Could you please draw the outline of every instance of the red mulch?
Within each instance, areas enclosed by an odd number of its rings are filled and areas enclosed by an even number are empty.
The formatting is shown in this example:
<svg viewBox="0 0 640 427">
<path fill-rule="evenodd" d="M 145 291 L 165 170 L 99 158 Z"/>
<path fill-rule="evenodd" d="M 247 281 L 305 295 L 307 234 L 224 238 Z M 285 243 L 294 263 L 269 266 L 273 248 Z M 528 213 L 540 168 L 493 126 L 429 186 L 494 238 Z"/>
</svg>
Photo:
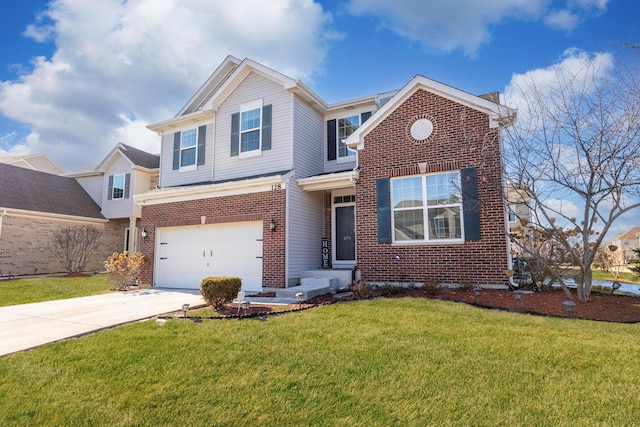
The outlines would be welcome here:
<svg viewBox="0 0 640 427">
<path fill-rule="evenodd" d="M 580 302 L 575 295 L 573 301 L 576 305 L 573 310 L 572 318 L 603 321 L 631 323 L 640 322 L 640 298 L 627 296 L 597 294 L 593 293 L 587 302 Z M 474 291 L 449 290 L 446 297 L 441 292 L 436 295 L 432 295 L 422 290 L 414 289 L 412 290 L 402 290 L 387 297 L 416 297 L 446 300 L 466 303 L 484 308 L 517 311 L 517 303 L 514 297 L 514 293 L 506 290 L 483 289 L 478 303 Z M 530 314 L 547 316 L 568 317 L 563 305 L 563 301 L 569 301 L 563 290 L 552 290 L 527 294 L 523 294 L 520 301 L 520 312 Z M 305 302 L 302 307 L 307 308 L 311 306 L 330 304 L 336 301 L 331 294 L 325 294 Z M 250 310 L 242 315 L 255 315 L 272 312 L 270 307 L 255 304 L 251 304 Z M 230 305 L 218 311 L 222 316 L 236 316 L 238 312 L 236 305 Z M 264 297 L 275 296 L 270 294 L 260 294 Z M 296 310 L 299 305 L 295 304 L 290 307 Z M 340 301 L 353 299 L 347 298 Z"/>
<path fill-rule="evenodd" d="M 88 275 L 84 273 L 80 272 L 70 272 L 72 273 L 65 274 L 63 277 L 69 278 L 80 277 L 87 277 Z"/>
</svg>

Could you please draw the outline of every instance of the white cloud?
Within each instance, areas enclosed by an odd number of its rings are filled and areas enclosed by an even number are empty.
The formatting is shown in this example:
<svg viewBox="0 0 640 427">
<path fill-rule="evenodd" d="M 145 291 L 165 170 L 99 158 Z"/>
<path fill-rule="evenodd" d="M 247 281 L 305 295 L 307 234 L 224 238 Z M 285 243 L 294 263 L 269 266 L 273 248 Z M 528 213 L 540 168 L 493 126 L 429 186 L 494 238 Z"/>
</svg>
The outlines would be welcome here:
<svg viewBox="0 0 640 427">
<path fill-rule="evenodd" d="M 484 1 L 468 0 L 429 1 L 419 0 L 398 0 L 391 2 L 387 0 L 349 0 L 349 11 L 356 15 L 372 15 L 381 20 L 382 25 L 410 40 L 418 42 L 426 46 L 447 52 L 461 47 L 468 54 L 473 54 L 482 45 L 490 40 L 490 26 L 500 23 L 509 18 L 528 20 L 539 19 L 544 13 L 550 0 L 488 0 Z"/>
<path fill-rule="evenodd" d="M 578 26 L 579 16 L 575 14 L 570 11 L 565 9 L 566 10 L 554 11 L 549 13 L 544 19 L 545 24 L 553 29 L 571 31 Z"/>
<path fill-rule="evenodd" d="M 118 141 L 152 151 L 159 150 L 158 136 L 144 128 L 146 124 L 172 117 L 229 53 L 240 58 L 249 57 L 293 77 L 309 81 L 319 74 L 328 52 L 328 43 L 341 36 L 330 28 L 331 16 L 312 0 L 237 0 L 230 2 L 199 0 L 135 0 L 121 1 L 99 0 L 53 0 L 46 11 L 23 33 L 37 41 L 53 40 L 57 49 L 51 58 L 34 58 L 28 71 L 16 81 L 0 82 L 0 113 L 29 127 L 33 131 L 22 141 L 12 141 L 11 147 L 1 146 L 6 152 L 16 152 L 18 146 L 26 146 L 30 152 L 45 152 L 66 169 L 86 166 L 99 161 Z"/>
<path fill-rule="evenodd" d="M 566 1 L 550 0 L 445 0 L 435 1 L 413 0 L 349 0 L 348 11 L 357 16 L 370 15 L 379 20 L 381 26 L 387 28 L 405 38 L 430 48 L 446 52 L 461 48 L 468 55 L 473 56 L 480 47 L 490 41 L 492 27 L 508 21 L 541 21 L 553 29 L 570 31 L 590 15 L 605 11 L 609 0 L 570 0 Z"/>
</svg>

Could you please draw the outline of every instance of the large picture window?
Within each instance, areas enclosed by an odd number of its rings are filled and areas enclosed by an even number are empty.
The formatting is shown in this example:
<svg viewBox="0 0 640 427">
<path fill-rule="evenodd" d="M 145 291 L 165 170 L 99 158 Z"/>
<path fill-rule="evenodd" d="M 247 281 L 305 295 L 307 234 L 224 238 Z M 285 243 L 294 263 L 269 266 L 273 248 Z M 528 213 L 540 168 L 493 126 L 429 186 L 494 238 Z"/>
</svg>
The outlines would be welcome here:
<svg viewBox="0 0 640 427">
<path fill-rule="evenodd" d="M 460 188 L 460 176 L 458 172 L 445 173 L 396 178 L 391 181 L 392 199 L 393 240 L 397 242 L 412 241 L 462 240 L 462 204 Z"/>
</svg>

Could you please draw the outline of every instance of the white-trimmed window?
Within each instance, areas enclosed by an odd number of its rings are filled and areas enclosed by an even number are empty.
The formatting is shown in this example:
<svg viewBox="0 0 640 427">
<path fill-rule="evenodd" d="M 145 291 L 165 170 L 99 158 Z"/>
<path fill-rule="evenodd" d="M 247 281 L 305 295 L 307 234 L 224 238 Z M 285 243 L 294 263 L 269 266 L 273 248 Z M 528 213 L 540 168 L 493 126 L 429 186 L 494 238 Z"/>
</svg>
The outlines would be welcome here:
<svg viewBox="0 0 640 427">
<path fill-rule="evenodd" d="M 508 220 L 509 222 L 513 222 L 517 221 L 516 210 L 516 205 L 509 205 L 508 210 Z"/>
<path fill-rule="evenodd" d="M 125 198 L 125 174 L 118 174 L 113 176 L 113 181 L 111 199 L 114 200 L 121 199 Z"/>
<path fill-rule="evenodd" d="M 262 149 L 261 141 L 262 115 L 262 101 L 258 101 L 246 104 L 242 104 L 240 112 L 240 156 L 242 157 L 260 154 Z"/>
<path fill-rule="evenodd" d="M 442 173 L 396 178 L 391 180 L 393 242 L 456 241 L 463 239 L 462 203 L 459 172 Z"/>
<path fill-rule="evenodd" d="M 352 116 L 338 119 L 337 124 L 337 150 L 338 158 L 342 158 L 351 156 L 355 156 L 355 152 L 353 150 L 349 150 L 343 141 L 355 131 L 360 125 L 360 115 L 356 115 Z"/>
<path fill-rule="evenodd" d="M 180 168 L 188 167 L 196 165 L 197 155 L 197 130 L 196 128 L 182 131 L 180 146 Z"/>
</svg>

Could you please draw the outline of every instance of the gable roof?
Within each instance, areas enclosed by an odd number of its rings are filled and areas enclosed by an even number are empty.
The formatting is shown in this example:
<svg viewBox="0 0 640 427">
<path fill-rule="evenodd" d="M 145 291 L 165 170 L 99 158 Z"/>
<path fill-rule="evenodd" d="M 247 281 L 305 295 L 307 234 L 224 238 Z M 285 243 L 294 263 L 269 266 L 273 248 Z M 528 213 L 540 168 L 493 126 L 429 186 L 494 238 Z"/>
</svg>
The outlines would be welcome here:
<svg viewBox="0 0 640 427">
<path fill-rule="evenodd" d="M 155 169 L 159 168 L 160 159 L 159 155 L 155 155 L 139 149 L 127 145 L 120 142 L 116 147 L 119 152 L 133 163 L 133 165 L 138 166 L 149 169 Z"/>
<path fill-rule="evenodd" d="M 44 153 L 34 153 L 36 154 L 31 154 L 8 156 L 0 157 L 0 162 L 33 170 L 56 174 L 63 174 L 64 170 L 52 160 Z"/>
<path fill-rule="evenodd" d="M 499 104 L 484 97 L 474 95 L 436 81 L 417 75 L 387 101 L 365 122 L 359 127 L 346 139 L 345 143 L 352 148 L 362 149 L 364 145 L 364 137 L 375 128 L 413 94 L 421 89 L 487 114 L 490 119 L 490 127 L 509 126 L 515 121 L 516 111 L 508 107 Z"/>
<path fill-rule="evenodd" d="M 620 240 L 620 241 L 627 240 L 637 240 L 640 235 L 640 226 L 636 226 L 625 232 L 619 234 L 614 237 L 611 241 Z"/>
<path fill-rule="evenodd" d="M 75 179 L 60 176 L 0 163 L 0 209 L 14 209 L 51 214 L 55 214 L 98 219 L 104 220 L 99 207 Z"/>
</svg>

